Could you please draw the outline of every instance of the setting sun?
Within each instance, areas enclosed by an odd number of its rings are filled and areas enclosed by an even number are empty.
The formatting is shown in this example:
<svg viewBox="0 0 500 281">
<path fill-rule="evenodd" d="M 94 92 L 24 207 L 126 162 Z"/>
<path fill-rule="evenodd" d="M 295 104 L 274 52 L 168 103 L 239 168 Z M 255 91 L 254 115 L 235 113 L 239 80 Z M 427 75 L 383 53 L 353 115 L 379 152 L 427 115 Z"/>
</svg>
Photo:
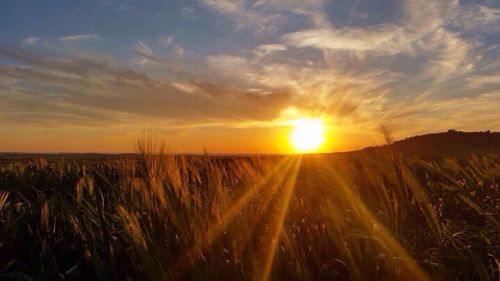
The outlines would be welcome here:
<svg viewBox="0 0 500 281">
<path fill-rule="evenodd" d="M 318 118 L 305 118 L 291 121 L 294 127 L 290 135 L 290 142 L 293 146 L 296 151 L 301 153 L 306 152 L 313 152 L 317 151 L 324 142 L 325 138 L 325 132 L 324 125 L 322 120 Z"/>
</svg>

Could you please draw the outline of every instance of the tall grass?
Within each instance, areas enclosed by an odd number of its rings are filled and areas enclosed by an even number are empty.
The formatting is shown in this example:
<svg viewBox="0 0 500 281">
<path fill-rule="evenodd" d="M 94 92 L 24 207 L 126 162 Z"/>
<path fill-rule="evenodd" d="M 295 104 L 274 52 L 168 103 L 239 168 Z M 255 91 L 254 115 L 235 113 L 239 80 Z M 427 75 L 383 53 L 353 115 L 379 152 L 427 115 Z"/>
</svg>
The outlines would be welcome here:
<svg viewBox="0 0 500 281">
<path fill-rule="evenodd" d="M 498 156 L 473 156 L 461 159 L 449 158 L 431 160 L 407 159 L 390 150 L 352 155 L 327 155 L 242 157 L 176 156 L 167 154 L 161 142 L 147 136 L 138 142 L 137 158 L 112 161 L 89 165 L 70 161 L 49 163 L 39 159 L 26 164 L 13 163 L 0 167 L 0 279 L 25 280 L 499 280 L 500 161 Z"/>
</svg>

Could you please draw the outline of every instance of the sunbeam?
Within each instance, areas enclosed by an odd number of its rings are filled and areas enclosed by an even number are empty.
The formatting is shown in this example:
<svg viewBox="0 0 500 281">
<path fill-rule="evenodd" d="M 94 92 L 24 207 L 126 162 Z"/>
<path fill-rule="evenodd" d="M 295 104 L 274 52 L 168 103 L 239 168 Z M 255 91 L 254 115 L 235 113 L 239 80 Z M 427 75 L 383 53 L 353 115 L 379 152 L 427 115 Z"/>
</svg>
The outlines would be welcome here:
<svg viewBox="0 0 500 281">
<path fill-rule="evenodd" d="M 276 185 L 270 188 L 275 191 L 275 186 L 279 185 L 285 174 L 290 170 L 293 158 L 291 156 L 284 158 L 254 186 L 249 188 L 247 192 L 243 195 L 223 213 L 221 220 L 210 225 L 206 231 L 206 237 L 197 243 L 180 258 L 178 262 L 174 263 L 172 272 L 177 272 L 187 268 L 198 258 L 200 252 L 210 247 L 211 245 L 216 239 L 228 226 L 232 222 L 236 216 L 254 197 L 276 174 L 279 177 Z"/>
<path fill-rule="evenodd" d="M 430 279 L 426 273 L 419 267 L 411 256 L 407 252 L 392 236 L 382 223 L 380 223 L 377 219 L 365 205 L 358 196 L 354 194 L 347 183 L 333 167 L 322 158 L 321 157 L 322 165 L 328 172 L 327 174 L 333 178 L 333 182 L 337 183 L 337 196 L 347 201 L 348 205 L 351 207 L 359 221 L 369 233 L 371 238 L 382 243 L 381 251 L 385 251 L 386 256 L 393 257 L 389 261 L 391 265 L 400 262 L 404 265 L 400 267 L 403 271 L 402 276 L 407 276 L 413 280 L 426 281 Z M 328 208 L 333 208 L 330 213 L 342 213 L 344 210 L 334 210 L 340 206 L 337 206 L 330 204 Z"/>
<path fill-rule="evenodd" d="M 269 190 L 265 194 L 262 203 L 258 212 L 253 214 L 254 219 L 252 223 L 246 227 L 246 231 L 242 231 L 243 238 L 241 238 L 240 251 L 247 245 L 248 240 L 252 238 L 256 229 L 261 222 L 263 217 L 267 210 L 273 198 L 277 191 L 283 183 L 286 176 L 290 174 L 290 164 L 284 169 L 284 173 L 279 173 L 279 177 Z"/>
<path fill-rule="evenodd" d="M 302 160 L 302 156 L 298 156 L 295 160 L 294 166 L 283 187 L 282 195 L 280 199 L 281 205 L 277 211 L 276 221 L 271 225 L 272 229 L 271 237 L 269 241 L 269 245 L 267 254 L 266 254 L 260 280 L 266 281 L 269 280 L 275 255 L 278 244 L 279 246 L 280 237 L 282 233 L 283 225 L 287 214 L 290 201 L 294 190 L 299 168 Z"/>
</svg>

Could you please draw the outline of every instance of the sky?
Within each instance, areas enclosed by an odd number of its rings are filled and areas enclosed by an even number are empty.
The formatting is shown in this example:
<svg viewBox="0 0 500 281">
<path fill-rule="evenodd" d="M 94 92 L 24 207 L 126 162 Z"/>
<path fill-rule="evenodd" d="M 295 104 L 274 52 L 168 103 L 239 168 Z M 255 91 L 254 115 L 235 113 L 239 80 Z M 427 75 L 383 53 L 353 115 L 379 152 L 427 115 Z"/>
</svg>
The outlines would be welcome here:
<svg viewBox="0 0 500 281">
<path fill-rule="evenodd" d="M 500 130 L 500 1 L 391 0 L 319 0 L 303 1 L 269 0 L 248 1 L 203 0 L 161 1 L 95 0 L 81 1 L 57 0 L 37 1 L 1 0 L 0 8 L 0 151 L 55 152 L 126 152 L 134 150 L 137 138 L 145 134 L 154 134 L 164 140 L 170 152 L 261 153 L 291 151 L 286 136 L 291 130 L 288 120 L 300 117 L 322 118 L 326 123 L 328 137 L 323 151 L 340 151 L 356 149 L 382 143 L 381 125 L 388 127 L 396 138 L 454 129 L 468 131 Z"/>
</svg>

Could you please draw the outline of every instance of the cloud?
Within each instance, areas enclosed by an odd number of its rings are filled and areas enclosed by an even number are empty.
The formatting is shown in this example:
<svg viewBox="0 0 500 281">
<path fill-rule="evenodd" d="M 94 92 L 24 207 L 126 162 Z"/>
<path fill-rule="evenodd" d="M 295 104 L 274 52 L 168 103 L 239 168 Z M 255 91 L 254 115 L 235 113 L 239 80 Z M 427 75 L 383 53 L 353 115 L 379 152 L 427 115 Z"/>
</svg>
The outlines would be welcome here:
<svg viewBox="0 0 500 281">
<path fill-rule="evenodd" d="M 203 123 L 210 120 L 271 120 L 277 115 L 276 108 L 286 107 L 293 101 L 290 92 L 272 88 L 265 94 L 234 88 L 221 83 L 211 82 L 179 83 L 151 77 L 122 67 L 115 67 L 103 60 L 88 58 L 62 57 L 49 57 L 41 53 L 30 53 L 17 49 L 14 53 L 10 48 L 0 48 L 0 54 L 25 64 L 24 66 L 0 66 L 1 104 L 4 121 L 15 122 L 16 118 L 20 122 L 46 125 L 56 121 L 58 126 L 84 125 L 88 121 L 89 127 L 100 121 L 104 124 L 118 124 L 139 117 L 151 120 L 176 120 L 174 124 L 193 123 Z M 6 80 L 15 81 L 6 85 Z"/>
<path fill-rule="evenodd" d="M 475 88 L 479 88 L 479 89 L 488 87 L 496 87 L 496 88 L 500 87 L 500 74 L 496 73 L 497 74 L 481 75 L 472 75 L 468 77 L 467 78 L 467 83 L 468 81 L 470 87 Z"/>
<path fill-rule="evenodd" d="M 211 55 L 207 57 L 208 65 L 214 68 L 227 73 L 233 74 L 239 70 L 244 72 L 245 67 L 246 69 L 249 63 L 248 60 L 244 57 L 232 55 Z"/>
<path fill-rule="evenodd" d="M 265 45 L 260 45 L 255 48 L 254 49 L 253 51 L 255 55 L 259 57 L 263 57 L 274 52 L 283 51 L 287 50 L 287 47 L 283 45 L 279 44 L 263 44 Z"/>
<path fill-rule="evenodd" d="M 160 43 L 163 48 L 168 48 L 174 41 L 174 40 L 173 36 L 169 35 L 171 36 L 164 36 L 159 39 Z"/>
<path fill-rule="evenodd" d="M 23 65 L 4 66 L 0 67 L 0 82 L 3 114 L 1 118 L 11 124 L 17 122 L 26 126 L 54 126 L 58 127 L 75 126 L 115 126 L 140 120 L 154 123 L 161 120 L 170 127 L 203 126 L 203 124 L 232 124 L 240 126 L 244 123 L 274 126 L 269 122 L 277 118 L 281 109 L 292 105 L 307 110 L 321 110 L 346 117 L 356 111 L 357 105 L 351 97 L 340 98 L 334 103 L 320 105 L 308 96 L 302 95 L 307 89 L 328 80 L 337 87 L 367 83 L 360 79 L 349 82 L 342 80 L 348 78 L 332 77 L 330 70 L 320 71 L 311 68 L 295 74 L 293 66 L 283 65 L 270 66 L 254 64 L 247 59 L 236 56 L 212 56 L 207 59 L 207 71 L 212 74 L 212 79 L 203 81 L 199 75 L 191 75 L 187 71 L 185 79 L 170 81 L 162 78 L 154 77 L 120 66 L 114 66 L 112 61 L 97 57 L 65 57 L 49 55 L 43 53 L 10 48 L 3 46 L 0 50 L 0 54 L 17 61 Z M 244 83 L 231 74 L 237 71 L 247 76 Z M 296 85 L 291 85 L 287 82 L 292 75 L 299 81 Z M 145 45 L 138 45 L 144 54 L 149 52 Z"/>
<path fill-rule="evenodd" d="M 240 29 L 244 28 L 256 33 L 273 33 L 285 27 L 288 23 L 287 18 L 292 14 L 297 20 L 300 16 L 304 16 L 315 24 L 320 25 L 328 24 L 323 9 L 323 1 L 319 0 L 303 1 L 273 0 L 262 0 L 258 1 L 238 0 L 234 1 L 228 0 L 200 0 L 204 5 L 229 18 L 236 23 L 236 28 Z"/>
<path fill-rule="evenodd" d="M 453 18 L 451 18 L 448 24 L 450 27 L 454 28 L 463 32 L 479 31 L 483 33 L 498 33 L 498 27 L 500 24 L 500 9 L 496 8 L 487 7 L 482 5 L 468 5 L 460 9 Z"/>
<path fill-rule="evenodd" d="M 337 27 L 333 26 L 310 28 L 284 34 L 282 38 L 285 45 L 295 48 L 312 48 L 322 51 L 329 61 L 333 62 L 335 67 L 339 67 L 338 63 L 351 58 L 344 66 L 356 64 L 357 68 L 370 66 L 375 61 L 382 57 L 387 59 L 384 67 L 393 68 L 391 61 L 399 61 L 406 60 L 413 61 L 412 65 L 407 65 L 403 71 L 410 73 L 413 68 L 414 75 L 408 79 L 408 83 L 426 85 L 431 88 L 438 84 L 455 79 L 460 76 L 472 72 L 475 66 L 478 46 L 482 43 L 475 37 L 464 37 L 460 31 L 452 30 L 450 26 L 457 25 L 457 19 L 471 18 L 471 11 L 477 14 L 481 8 L 461 7 L 457 1 L 424 1 L 406 0 L 403 6 L 403 17 L 396 22 L 379 24 L 366 27 L 350 26 Z M 470 27 L 477 28 L 487 23 L 491 25 L 494 20 L 494 12 L 483 10 L 488 16 L 479 22 L 469 23 Z M 380 61 L 376 67 L 381 66 Z M 400 69 L 399 65 L 393 65 Z"/>
<path fill-rule="evenodd" d="M 25 45 L 29 45 L 37 43 L 40 39 L 39 37 L 29 36 L 31 37 L 27 37 L 22 40 L 22 44 Z"/>
<path fill-rule="evenodd" d="M 223 14 L 229 17 L 237 24 L 236 27 L 238 29 L 251 27 L 258 32 L 271 31 L 275 29 L 275 23 L 280 17 L 279 13 L 268 12 L 260 10 L 256 6 L 241 0 L 234 1 L 222 0 L 202 0 L 203 4 L 213 9 L 219 13 Z"/>
<path fill-rule="evenodd" d="M 77 35 L 72 35 L 61 37 L 58 38 L 59 41 L 67 43 L 77 42 L 84 41 L 99 39 L 100 38 L 99 35 L 95 34 L 75 34 Z"/>
<path fill-rule="evenodd" d="M 374 28 L 354 28 L 334 29 L 320 28 L 304 30 L 286 34 L 283 37 L 287 45 L 295 47 L 310 47 L 327 50 L 375 51 L 384 54 L 394 54 L 402 52 L 411 52 L 412 48 L 403 28 L 391 25 L 382 25 Z"/>
<path fill-rule="evenodd" d="M 183 17 L 183 18 L 192 20 L 197 18 L 196 13 L 196 12 L 194 8 L 189 6 L 184 6 L 186 7 L 181 8 L 181 13 Z"/>
<path fill-rule="evenodd" d="M 138 41 L 134 49 L 140 54 L 146 56 L 152 56 L 153 54 L 153 52 L 151 48 L 144 43 L 140 41 Z"/>
<path fill-rule="evenodd" d="M 177 58 L 180 58 L 184 56 L 185 50 L 180 44 L 176 44 L 175 48 L 174 49 L 175 53 Z"/>
</svg>

